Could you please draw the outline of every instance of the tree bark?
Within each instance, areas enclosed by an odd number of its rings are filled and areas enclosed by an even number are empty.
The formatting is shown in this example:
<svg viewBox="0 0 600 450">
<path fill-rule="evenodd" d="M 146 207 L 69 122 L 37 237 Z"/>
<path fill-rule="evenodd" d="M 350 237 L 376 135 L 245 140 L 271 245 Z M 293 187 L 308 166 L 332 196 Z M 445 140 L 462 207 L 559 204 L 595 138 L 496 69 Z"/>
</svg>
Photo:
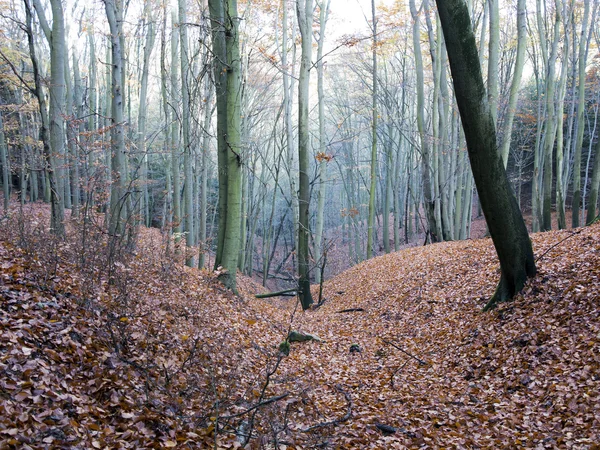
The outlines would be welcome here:
<svg viewBox="0 0 600 450">
<path fill-rule="evenodd" d="M 312 46 L 312 22 L 313 4 L 312 0 L 297 0 L 297 14 L 302 42 L 301 47 L 302 51 L 298 87 L 298 131 L 299 141 L 298 146 L 299 168 L 299 216 L 298 221 L 299 225 L 298 240 L 298 265 L 300 300 L 304 310 L 308 309 L 313 302 L 310 290 L 309 223 L 310 188 L 309 173 L 309 105 L 309 86 Z"/>
<path fill-rule="evenodd" d="M 535 275 L 536 271 L 532 248 L 525 224 L 510 186 L 502 160 L 497 148 L 495 128 L 481 73 L 475 40 L 472 29 L 467 6 L 462 0 L 437 0 L 438 9 L 446 42 L 455 93 L 465 133 L 471 165 L 481 204 L 500 262 L 501 278 L 496 291 L 486 306 L 486 310 L 494 307 L 498 302 L 510 300 L 524 285 L 528 277 Z"/>
<path fill-rule="evenodd" d="M 104 0 L 106 13 L 110 30 L 112 64 L 111 79 L 112 104 L 111 131 L 111 173 L 112 177 L 109 213 L 109 232 L 112 236 L 123 235 L 125 228 L 125 224 L 127 209 L 127 182 L 125 143 L 124 124 L 123 90 L 122 79 L 123 61 L 121 43 L 122 25 L 123 21 L 121 0 Z"/>
</svg>

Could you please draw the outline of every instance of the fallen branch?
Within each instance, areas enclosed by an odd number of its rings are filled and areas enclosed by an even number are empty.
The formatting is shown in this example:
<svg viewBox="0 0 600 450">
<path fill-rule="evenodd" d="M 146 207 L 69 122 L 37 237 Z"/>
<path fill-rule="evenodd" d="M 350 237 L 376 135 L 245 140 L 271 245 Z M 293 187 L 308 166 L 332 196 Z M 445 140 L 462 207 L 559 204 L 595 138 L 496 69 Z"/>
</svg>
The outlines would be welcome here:
<svg viewBox="0 0 600 450">
<path fill-rule="evenodd" d="M 585 228 L 583 228 L 571 233 L 571 234 L 549 248 L 541 255 L 535 260 L 536 264 L 539 261 L 548 253 L 553 249 L 568 239 L 574 236 L 579 234 L 585 230 Z"/>
<path fill-rule="evenodd" d="M 299 288 L 291 288 L 293 289 L 288 289 L 280 291 L 262 294 L 255 294 L 255 298 L 267 298 L 285 295 L 286 294 L 296 293 L 300 293 L 301 292 L 297 289 Z"/>
<path fill-rule="evenodd" d="M 305 432 L 309 432 L 319 428 L 326 427 L 332 425 L 334 425 L 345 422 L 351 418 L 352 412 L 352 401 L 350 395 L 345 391 L 342 388 L 339 384 L 335 384 L 335 389 L 339 392 L 343 394 L 347 402 L 347 412 L 342 418 L 333 420 L 332 421 L 322 422 L 312 426 L 305 429 L 299 431 Z"/>
<path fill-rule="evenodd" d="M 289 391 L 285 393 L 278 396 L 271 397 L 258 403 L 247 409 L 241 412 L 234 414 L 224 416 L 220 416 L 220 419 L 226 419 L 224 420 L 240 417 L 253 411 L 263 406 L 276 402 L 285 398 L 289 395 Z"/>
<path fill-rule="evenodd" d="M 356 312 L 361 312 L 366 311 L 362 308 L 347 308 L 349 309 L 345 309 L 338 311 L 337 312 L 337 313 L 341 313 Z"/>
<path fill-rule="evenodd" d="M 387 344 L 392 346 L 411 358 L 419 362 L 419 364 L 424 365 L 428 365 L 428 363 L 413 355 L 406 351 L 402 348 L 394 343 L 382 338 L 381 338 L 383 342 Z"/>
</svg>

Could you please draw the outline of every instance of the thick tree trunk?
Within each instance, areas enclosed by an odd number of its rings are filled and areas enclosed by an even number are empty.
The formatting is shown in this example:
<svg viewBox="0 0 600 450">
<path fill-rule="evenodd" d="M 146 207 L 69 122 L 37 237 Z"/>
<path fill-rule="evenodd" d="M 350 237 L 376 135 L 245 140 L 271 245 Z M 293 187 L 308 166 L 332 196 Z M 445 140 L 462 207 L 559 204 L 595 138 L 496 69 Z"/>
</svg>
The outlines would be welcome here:
<svg viewBox="0 0 600 450">
<path fill-rule="evenodd" d="M 226 228 L 227 206 L 227 149 L 227 122 L 228 118 L 227 109 L 227 58 L 225 22 L 225 12 L 223 2 L 219 0 L 209 0 L 208 4 L 210 13 L 211 23 L 213 58 L 213 65 L 216 95 L 217 113 L 217 149 L 219 194 L 217 211 L 219 223 L 217 229 L 217 237 L 214 269 L 222 265 L 222 253 Z"/>
<path fill-rule="evenodd" d="M 500 261 L 501 278 L 495 293 L 484 309 L 493 308 L 498 302 L 510 300 L 524 285 L 528 277 L 535 275 L 536 271 L 532 248 L 525 224 L 510 186 L 502 160 L 497 149 L 495 127 L 489 105 L 487 101 L 474 37 L 466 4 L 461 0 L 437 0 L 439 14 L 444 33 L 457 101 L 466 137 L 470 161 L 482 208 Z"/>
<path fill-rule="evenodd" d="M 226 152 L 227 172 L 227 209 L 222 254 L 222 265 L 225 270 L 219 277 L 227 287 L 235 291 L 238 256 L 240 249 L 241 200 L 241 173 L 242 157 L 241 134 L 241 99 L 242 95 L 241 74 L 241 66 L 238 29 L 240 19 L 237 10 L 237 0 L 228 0 L 227 5 L 227 14 L 225 24 L 226 31 L 227 75 L 226 104 L 227 110 Z"/>
</svg>

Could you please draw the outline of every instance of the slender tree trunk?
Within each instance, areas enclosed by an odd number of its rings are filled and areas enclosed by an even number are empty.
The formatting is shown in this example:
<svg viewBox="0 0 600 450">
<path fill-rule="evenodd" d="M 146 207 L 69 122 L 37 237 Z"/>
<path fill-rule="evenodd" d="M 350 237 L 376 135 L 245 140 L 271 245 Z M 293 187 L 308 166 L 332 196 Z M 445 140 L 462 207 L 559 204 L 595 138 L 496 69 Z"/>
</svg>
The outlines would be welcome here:
<svg viewBox="0 0 600 450">
<path fill-rule="evenodd" d="M 573 194 L 571 207 L 572 213 L 572 228 L 580 227 L 581 189 L 581 164 L 584 129 L 585 91 L 586 72 L 587 40 L 587 25 L 589 13 L 589 0 L 584 0 L 584 10 L 581 27 L 578 56 L 578 95 L 577 104 L 576 133 L 575 146 L 573 164 Z"/>
<path fill-rule="evenodd" d="M 489 8 L 489 40 L 488 44 L 489 52 L 487 85 L 488 91 L 488 99 L 494 122 L 497 126 L 499 80 L 498 82 L 500 38 L 500 33 L 499 0 L 488 0 Z"/>
<path fill-rule="evenodd" d="M 302 50 L 298 86 L 298 129 L 299 143 L 298 148 L 299 170 L 299 216 L 298 221 L 299 225 L 298 242 L 298 265 L 300 300 L 304 310 L 308 309 L 313 302 L 310 290 L 309 220 L 310 187 L 309 172 L 310 168 L 309 159 L 310 148 L 309 121 L 309 85 L 312 48 L 312 22 L 313 4 L 312 0 L 297 0 L 297 14 L 302 43 Z"/>
<path fill-rule="evenodd" d="M 587 209 L 586 224 L 588 225 L 592 223 L 597 217 L 596 213 L 598 200 L 598 194 L 600 186 L 600 133 L 598 133 L 597 141 L 594 153 L 594 162 L 591 181 L 591 186 Z"/>
<path fill-rule="evenodd" d="M 141 76 L 139 100 L 137 142 L 137 151 L 138 155 L 137 162 L 140 166 L 140 171 L 141 175 L 138 184 L 137 194 L 138 210 L 141 220 L 146 226 L 150 226 L 150 218 L 146 211 L 148 208 L 148 185 L 146 135 L 147 109 L 147 95 L 150 64 L 150 59 L 154 44 L 155 36 L 155 26 L 152 12 L 148 1 L 144 15 L 147 22 L 146 38 L 144 43 L 143 62 Z"/>
<path fill-rule="evenodd" d="M 282 56 L 284 101 L 284 112 L 285 130 L 287 149 L 287 163 L 289 174 L 289 184 L 294 220 L 293 219 L 294 228 L 292 242 L 292 247 L 297 249 L 298 231 L 298 223 L 295 218 L 299 217 L 298 189 L 297 181 L 298 175 L 295 154 L 297 150 L 294 144 L 294 137 L 293 116 L 292 112 L 295 75 L 295 51 L 292 52 L 291 64 L 288 59 L 289 55 L 288 22 L 288 0 L 282 0 L 283 17 L 282 34 Z M 295 45 L 296 32 L 296 27 L 292 26 L 291 45 Z"/>
<path fill-rule="evenodd" d="M 372 136 L 370 170 L 369 205 L 368 220 L 367 247 L 367 260 L 373 256 L 375 210 L 377 171 L 377 118 L 378 114 L 377 105 L 377 28 L 375 0 L 371 0 L 372 16 L 372 37 L 373 41 L 372 46 Z"/>
<path fill-rule="evenodd" d="M 325 117 L 324 82 L 324 68 L 323 53 L 330 0 L 325 0 L 320 2 L 320 23 L 319 38 L 317 50 L 318 104 L 319 120 L 319 159 L 319 183 L 317 212 L 315 236 L 314 249 L 314 258 L 319 268 L 323 264 L 321 260 L 322 254 L 322 242 L 324 223 L 325 198 L 327 183 L 327 169 L 328 157 L 326 154 Z M 315 270 L 315 283 L 321 282 L 321 270 Z"/>
<path fill-rule="evenodd" d="M 190 110 L 189 79 L 189 58 L 190 60 L 187 32 L 187 21 L 186 0 L 179 0 L 179 31 L 181 55 L 180 59 L 181 67 L 182 118 L 182 129 L 184 160 L 185 181 L 184 188 L 184 201 L 186 241 L 186 245 L 189 249 L 195 245 L 193 202 L 193 181 L 190 130 Z M 186 254 L 186 265 L 190 267 L 195 267 L 195 259 L 194 254 L 188 251 Z"/>
<path fill-rule="evenodd" d="M 127 189 L 126 157 L 125 148 L 123 90 L 123 77 L 122 73 L 123 67 L 123 61 L 121 43 L 122 25 L 123 21 L 121 0 L 104 0 L 110 31 L 112 66 L 111 88 L 112 96 L 111 139 L 111 170 L 112 176 L 110 205 L 109 210 L 109 231 L 112 236 L 124 235 L 128 196 Z"/>
<path fill-rule="evenodd" d="M 2 165 L 2 178 L 3 192 L 4 204 L 3 202 L 5 216 L 8 215 L 8 211 L 10 198 L 10 172 L 7 147 L 4 132 L 4 127 L 2 115 L 2 111 L 0 109 L 0 162 Z"/>
<path fill-rule="evenodd" d="M 543 180 L 542 187 L 543 193 L 542 222 L 541 231 L 547 231 L 552 229 L 551 216 L 552 182 L 553 176 L 553 153 L 556 136 L 557 124 L 555 97 L 555 68 L 560 37 L 560 24 L 561 18 L 560 1 L 556 0 L 555 5 L 555 18 L 553 38 L 550 56 L 548 60 L 547 67 L 545 85 L 545 91 L 547 118 L 544 125 L 544 157 Z"/>
<path fill-rule="evenodd" d="M 424 80 L 422 56 L 420 40 L 421 38 L 419 15 L 415 5 L 415 0 L 410 0 L 410 9 L 413 21 L 413 43 L 415 59 L 416 82 L 417 90 L 417 126 L 420 138 L 421 148 L 422 174 L 422 179 L 424 194 L 424 203 L 429 230 L 425 230 L 433 241 L 437 241 L 439 237 L 435 235 L 436 225 L 434 211 L 434 203 L 431 190 L 429 144 L 425 128 L 424 113 Z"/>
<path fill-rule="evenodd" d="M 179 136 L 180 128 L 179 97 L 178 93 L 180 92 L 178 77 L 179 60 L 178 57 L 179 29 L 176 25 L 177 21 L 177 12 L 174 7 L 171 11 L 171 74 L 170 78 L 171 90 L 171 105 L 173 116 L 171 122 L 171 164 L 173 191 L 173 231 L 175 235 L 175 242 L 178 244 L 181 238 L 182 226 L 181 193 L 180 162 L 180 143 Z"/>
<path fill-rule="evenodd" d="M 50 121 L 46 104 L 46 98 L 42 88 L 40 68 L 36 53 L 34 39 L 32 20 L 33 11 L 29 0 L 24 0 L 26 15 L 26 29 L 34 79 L 34 89 L 33 93 L 38 100 L 41 121 L 40 132 L 40 139 L 43 144 L 44 168 L 46 178 L 45 200 L 49 198 L 51 206 L 51 229 L 53 233 L 59 236 L 64 236 L 64 205 L 58 184 L 57 173 L 55 169 L 57 164 L 53 154 L 50 137 Z"/>
<path fill-rule="evenodd" d="M 513 76 L 511 84 L 507 110 L 504 120 L 501 136 L 502 140 L 500 147 L 505 169 L 507 167 L 512 135 L 512 128 L 517 106 L 518 96 L 525 60 L 525 53 L 527 42 L 527 21 L 526 0 L 517 0 L 517 53 L 515 63 Z"/>
<path fill-rule="evenodd" d="M 199 236 L 199 251 L 198 268 L 204 268 L 206 259 L 206 254 L 209 249 L 207 243 L 207 218 L 208 206 L 207 202 L 208 194 L 208 164 L 210 148 L 210 138 L 209 129 L 212 116 L 212 102 L 214 89 L 208 81 L 205 86 L 205 96 L 206 102 L 205 107 L 204 126 L 204 130 L 202 142 L 201 171 L 200 199 Z"/>
</svg>

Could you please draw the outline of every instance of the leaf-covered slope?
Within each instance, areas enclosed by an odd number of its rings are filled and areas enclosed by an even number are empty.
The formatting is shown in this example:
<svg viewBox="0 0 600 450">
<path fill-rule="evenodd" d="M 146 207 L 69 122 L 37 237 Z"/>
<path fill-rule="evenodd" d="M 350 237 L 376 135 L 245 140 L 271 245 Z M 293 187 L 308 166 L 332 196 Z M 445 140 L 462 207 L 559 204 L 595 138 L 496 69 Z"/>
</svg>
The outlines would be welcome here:
<svg viewBox="0 0 600 450">
<path fill-rule="evenodd" d="M 330 383 L 338 383 L 351 392 L 353 417 L 336 431 L 336 441 L 352 447 L 452 446 L 495 448 L 522 447 L 551 448 L 555 447 L 592 448 L 600 441 L 600 319 L 600 227 L 596 225 L 572 236 L 568 231 L 533 235 L 536 258 L 544 255 L 538 262 L 539 274 L 512 303 L 502 305 L 492 313 L 480 312 L 487 296 L 491 295 L 499 276 L 494 250 L 489 239 L 441 244 L 407 250 L 368 261 L 338 276 L 326 285 L 325 295 L 328 299 L 321 308 L 304 316 L 298 326 L 326 338 L 328 344 L 297 347 L 292 354 L 300 367 L 303 360 L 313 361 L 313 366 L 302 369 L 316 380 L 324 377 Z M 396 434 L 384 438 L 375 426 L 376 422 L 398 427 Z M 352 343 L 358 343 L 363 352 L 349 353 Z M 359 307 L 365 310 L 342 313 L 337 311 Z"/>
<path fill-rule="evenodd" d="M 267 302 L 250 297 L 259 287 L 243 278 L 241 298 L 225 291 L 210 273 L 184 268 L 165 256 L 160 236 L 152 230 L 143 231 L 136 257 L 118 269 L 114 286 L 88 267 L 85 274 L 72 254 L 77 246 L 72 243 L 47 244 L 55 254 L 50 258 L 41 253 L 48 238 L 40 231 L 30 234 L 27 252 L 14 244 L 18 239 L 7 232 L 0 251 L 0 448 L 237 448 L 247 430 L 253 429 L 251 448 L 280 446 L 290 448 L 416 448 L 420 447 L 495 448 L 593 448 L 600 439 L 600 314 L 598 276 L 600 269 L 600 225 L 571 232 L 553 232 L 533 235 L 539 274 L 514 301 L 490 313 L 480 312 L 500 276 L 490 239 L 438 244 L 379 257 L 348 270 L 325 284 L 326 302 L 318 309 L 300 313 L 293 300 Z M 324 342 L 292 343 L 289 357 L 277 356 L 277 347 L 290 328 L 318 335 Z"/>
</svg>

